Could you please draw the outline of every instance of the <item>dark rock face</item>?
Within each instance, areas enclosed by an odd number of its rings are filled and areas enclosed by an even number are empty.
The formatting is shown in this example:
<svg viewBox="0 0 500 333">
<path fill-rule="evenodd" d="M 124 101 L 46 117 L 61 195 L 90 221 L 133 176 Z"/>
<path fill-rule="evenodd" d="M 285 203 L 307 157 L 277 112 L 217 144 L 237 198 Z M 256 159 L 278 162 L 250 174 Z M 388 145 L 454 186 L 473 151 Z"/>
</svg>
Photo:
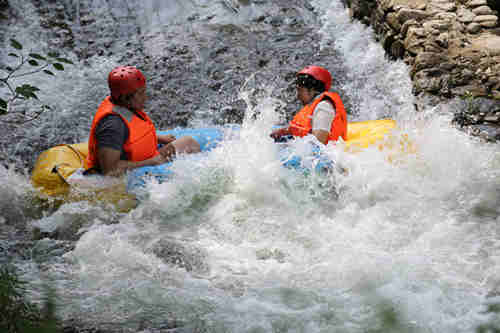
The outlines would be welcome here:
<svg viewBox="0 0 500 333">
<path fill-rule="evenodd" d="M 2 11 L 7 9 L 8 7 L 9 9 L 9 4 L 7 0 L 0 0 L 0 10 L 2 10 Z"/>
<path fill-rule="evenodd" d="M 110 8 L 106 18 L 98 17 L 91 7 L 82 2 L 77 16 L 75 7 L 55 2 L 43 3 L 39 0 L 33 0 L 42 18 L 42 25 L 56 38 L 50 39 L 59 46 L 74 50 L 83 61 L 94 56 L 105 57 L 116 56 L 113 50 L 121 50 L 119 63 L 135 65 L 145 72 L 148 79 L 149 111 L 158 128 L 165 128 L 173 126 L 186 126 L 198 110 L 205 110 L 208 121 L 217 124 L 242 121 L 247 105 L 238 95 L 238 88 L 258 71 L 261 82 L 275 82 L 276 86 L 268 88 L 276 90 L 275 96 L 287 102 L 285 113 L 289 119 L 297 109 L 293 84 L 295 72 L 312 62 L 319 63 L 333 57 L 333 53 L 318 54 L 318 36 L 312 33 L 310 25 L 315 23 L 316 15 L 310 5 L 301 1 L 240 1 L 222 2 L 235 14 L 252 2 L 254 6 L 269 8 L 265 15 L 256 16 L 240 24 L 213 23 L 214 18 L 194 14 L 180 24 L 165 25 L 159 33 L 143 33 L 138 25 L 139 18 L 131 16 L 125 21 Z M 67 24 L 68 19 L 78 25 L 78 30 Z M 130 34 L 128 40 L 122 36 L 124 31 Z M 286 78 L 290 80 L 276 82 L 275 78 Z M 333 72 L 335 78 L 341 76 Z M 75 44 L 75 40 L 84 41 Z M 185 36 L 184 41 L 178 36 Z M 251 84 L 256 85 L 255 78 Z"/>
<path fill-rule="evenodd" d="M 435 95 L 445 100 L 459 96 L 470 99 L 474 97 L 483 97 L 490 99 L 500 99 L 500 29 L 498 23 L 498 3 L 494 1 L 480 0 L 457 1 L 451 0 L 378 0 L 369 2 L 361 0 L 350 0 L 346 2 L 350 7 L 353 17 L 371 25 L 388 54 L 392 59 L 403 59 L 411 68 L 411 74 L 414 84 L 414 94 L 419 95 Z M 496 107 L 481 111 L 481 115 L 477 113 L 476 107 L 457 113 L 455 123 L 460 126 L 479 125 L 490 128 L 500 126 Z M 473 104 L 486 105 L 483 98 Z M 493 136 L 485 136 L 493 140 Z M 469 115 L 464 117 L 464 112 Z"/>
<path fill-rule="evenodd" d="M 492 10 L 496 11 L 500 11 L 500 2 L 499 2 L 495 0 L 488 0 L 487 3 L 487 4 Z"/>
<path fill-rule="evenodd" d="M 7 20 L 13 15 L 13 13 L 9 4 L 9 1 L 7 0 L 0 0 L 0 22 Z"/>
</svg>

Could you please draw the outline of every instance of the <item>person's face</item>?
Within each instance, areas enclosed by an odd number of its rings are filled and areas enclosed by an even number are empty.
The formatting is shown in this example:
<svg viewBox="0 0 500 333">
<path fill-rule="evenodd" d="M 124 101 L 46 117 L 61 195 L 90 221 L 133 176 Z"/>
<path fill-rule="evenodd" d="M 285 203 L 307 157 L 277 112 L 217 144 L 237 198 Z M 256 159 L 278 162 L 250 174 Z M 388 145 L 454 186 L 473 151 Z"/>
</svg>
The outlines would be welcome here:
<svg viewBox="0 0 500 333">
<path fill-rule="evenodd" d="M 147 87 L 142 87 L 137 90 L 133 95 L 132 99 L 130 101 L 130 107 L 135 110 L 140 110 L 144 109 L 145 103 L 147 99 L 146 88 Z"/>
<path fill-rule="evenodd" d="M 312 90 L 299 85 L 297 85 L 297 98 L 301 101 L 303 105 L 305 105 L 309 104 L 314 97 L 313 91 Z"/>
</svg>

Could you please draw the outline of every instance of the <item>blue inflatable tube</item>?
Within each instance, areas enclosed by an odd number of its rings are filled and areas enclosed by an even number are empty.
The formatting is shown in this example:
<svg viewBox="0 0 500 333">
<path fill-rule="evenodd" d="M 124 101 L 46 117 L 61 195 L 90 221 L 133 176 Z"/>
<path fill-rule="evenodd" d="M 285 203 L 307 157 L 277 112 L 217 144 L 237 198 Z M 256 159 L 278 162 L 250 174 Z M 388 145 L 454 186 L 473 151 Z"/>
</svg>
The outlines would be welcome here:
<svg viewBox="0 0 500 333">
<path fill-rule="evenodd" d="M 184 128 L 178 128 L 166 131 L 158 131 L 157 135 L 166 135 L 170 134 L 178 138 L 185 136 L 192 136 L 200 145 L 201 152 L 208 152 L 217 146 L 224 139 L 224 132 L 222 128 L 217 128 L 200 128 L 196 129 Z M 167 163 L 155 166 L 146 166 L 134 169 L 129 173 L 127 183 L 127 191 L 129 192 L 144 186 L 147 180 L 153 178 L 160 183 L 165 181 L 172 176 L 172 172 L 169 168 L 173 162 L 169 162 Z"/>
<path fill-rule="evenodd" d="M 331 169 L 334 165 L 333 161 L 322 153 L 320 147 L 313 145 L 311 148 L 312 155 L 305 162 L 302 157 L 295 154 L 288 144 L 284 143 L 276 143 L 280 145 L 280 152 L 279 157 L 281 162 L 284 167 L 306 173 L 313 171 L 320 172 Z M 171 134 L 178 138 L 185 136 L 191 136 L 199 143 L 202 152 L 208 152 L 213 149 L 225 139 L 225 131 L 229 130 L 233 133 L 238 131 L 240 127 L 236 126 L 221 127 L 199 128 L 195 129 L 189 128 L 178 128 L 166 131 L 158 131 L 158 135 L 164 135 Z M 132 192 L 140 188 L 143 188 L 148 180 L 153 178 L 160 183 L 164 182 L 174 175 L 170 168 L 172 161 L 161 165 L 140 167 L 129 172 L 127 184 L 127 191 Z"/>
</svg>

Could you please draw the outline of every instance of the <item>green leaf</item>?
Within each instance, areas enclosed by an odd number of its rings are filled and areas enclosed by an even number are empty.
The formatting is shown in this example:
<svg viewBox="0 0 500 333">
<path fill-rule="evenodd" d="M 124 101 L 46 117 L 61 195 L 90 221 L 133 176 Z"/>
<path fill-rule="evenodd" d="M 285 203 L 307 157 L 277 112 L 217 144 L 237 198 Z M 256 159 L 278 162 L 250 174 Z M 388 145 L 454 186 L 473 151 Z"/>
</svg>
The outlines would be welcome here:
<svg viewBox="0 0 500 333">
<path fill-rule="evenodd" d="M 53 58 L 57 58 L 59 55 L 59 53 L 57 52 L 50 52 L 46 55 L 49 57 Z"/>
<path fill-rule="evenodd" d="M 25 89 L 21 86 L 17 87 L 16 87 L 15 91 L 17 91 L 15 92 L 21 95 L 24 96 L 27 94 Z"/>
<path fill-rule="evenodd" d="M 10 39 L 11 43 L 11 46 L 16 49 L 20 50 L 24 49 L 23 48 L 22 44 L 18 42 L 18 41 L 14 39 Z"/>
<path fill-rule="evenodd" d="M 42 60 L 46 60 L 46 58 L 39 54 L 34 53 L 30 53 L 29 56 L 35 59 Z"/>
<path fill-rule="evenodd" d="M 55 76 L 53 75 L 56 75 L 52 72 L 48 70 L 43 70 L 43 72 L 49 75 Z"/>
<path fill-rule="evenodd" d="M 54 63 L 53 66 L 56 70 L 62 71 L 64 70 L 64 66 L 62 64 L 58 63 Z"/>
<path fill-rule="evenodd" d="M 64 58 L 56 58 L 57 61 L 62 62 L 68 64 L 74 65 L 74 64 L 71 60 Z"/>
<path fill-rule="evenodd" d="M 39 66 L 39 63 L 35 60 L 32 59 L 27 62 L 32 66 Z"/>
<path fill-rule="evenodd" d="M 0 115 L 5 115 L 7 113 L 7 109 L 0 108 Z"/>
<path fill-rule="evenodd" d="M 16 93 L 20 95 L 26 99 L 35 98 L 33 99 L 38 99 L 38 96 L 34 93 L 41 90 L 38 87 L 32 86 L 28 84 L 24 84 L 24 85 L 16 87 L 16 90 L 15 88 Z"/>
<path fill-rule="evenodd" d="M 7 101 L 4 100 L 0 98 L 0 109 L 7 109 Z"/>
<path fill-rule="evenodd" d="M 20 56 L 14 53 L 9 53 L 8 56 L 14 57 L 18 58 Z"/>
</svg>

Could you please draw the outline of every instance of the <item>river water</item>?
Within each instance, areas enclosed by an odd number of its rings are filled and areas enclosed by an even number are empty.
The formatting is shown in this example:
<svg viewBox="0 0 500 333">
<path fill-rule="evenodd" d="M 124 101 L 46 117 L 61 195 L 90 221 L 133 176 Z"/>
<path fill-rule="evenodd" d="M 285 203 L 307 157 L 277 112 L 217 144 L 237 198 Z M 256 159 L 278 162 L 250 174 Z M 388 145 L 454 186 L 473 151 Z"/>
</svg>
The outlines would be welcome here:
<svg viewBox="0 0 500 333">
<path fill-rule="evenodd" d="M 498 302 L 500 217 L 500 156 L 497 145 L 481 143 L 449 125 L 453 103 L 416 109 L 406 64 L 388 61 L 370 29 L 351 20 L 339 0 L 313 0 L 309 3 L 296 1 L 290 6 L 307 28 L 295 37 L 318 45 L 310 50 L 290 48 L 290 53 L 319 61 L 334 72 L 335 86 L 349 102 L 351 121 L 390 117 L 398 121 L 397 139 L 406 134 L 416 147 L 416 153 L 406 154 L 372 147 L 357 153 L 345 153 L 341 144 L 324 149 L 349 172 L 305 176 L 280 167 L 275 146 L 267 135 L 272 125 L 283 121 L 286 108 L 298 108 L 284 73 L 272 56 L 263 70 L 241 49 L 241 71 L 247 79 L 232 88 L 216 90 L 198 87 L 202 96 L 217 95 L 204 105 L 198 104 L 187 124 L 191 126 L 209 126 L 222 123 L 210 110 L 231 101 L 245 101 L 241 133 L 201 159 L 179 158 L 172 167 L 177 176 L 169 183 L 149 185 L 147 196 L 131 211 L 123 212 L 105 204 L 97 205 L 84 201 L 53 205 L 34 200 L 27 174 L 13 167 L 0 169 L 1 248 L 29 282 L 31 298 L 42 299 L 46 282 L 56 290 L 57 315 L 86 327 L 128 331 L 221 332 L 476 332 L 481 325 L 494 325 L 499 319 L 487 307 Z M 71 23 L 76 37 L 68 55 L 77 63 L 53 79 L 34 78 L 48 100 L 58 111 L 44 116 L 33 125 L 16 130 L 16 141 L 3 148 L 19 166 L 32 161 L 41 148 L 62 142 L 83 142 L 88 134 L 89 118 L 106 88 L 105 79 L 109 69 L 124 59 L 125 41 L 143 36 L 143 55 L 155 59 L 162 51 L 161 41 L 176 45 L 184 44 L 198 57 L 183 70 L 212 75 L 209 44 L 196 41 L 210 37 L 215 25 L 234 28 L 232 34 L 245 34 L 248 54 L 259 44 L 256 21 L 287 19 L 273 13 L 287 11 L 286 2 L 258 1 L 74 1 L 61 2 L 62 19 Z M 41 15 L 32 2 L 20 2 L 13 6 L 27 14 L 5 30 L 29 46 L 50 47 L 54 37 L 40 27 Z M 93 43 L 109 43 L 110 54 L 80 55 L 91 42 L 83 37 L 84 8 L 114 14 L 119 29 L 105 23 L 106 15 L 96 16 L 113 37 L 96 35 Z M 287 46 L 277 37 L 276 60 Z M 154 68 L 145 66 L 147 74 L 155 76 Z M 289 62 L 281 64 L 293 73 Z M 297 142 L 296 151 L 306 148 Z"/>
</svg>

